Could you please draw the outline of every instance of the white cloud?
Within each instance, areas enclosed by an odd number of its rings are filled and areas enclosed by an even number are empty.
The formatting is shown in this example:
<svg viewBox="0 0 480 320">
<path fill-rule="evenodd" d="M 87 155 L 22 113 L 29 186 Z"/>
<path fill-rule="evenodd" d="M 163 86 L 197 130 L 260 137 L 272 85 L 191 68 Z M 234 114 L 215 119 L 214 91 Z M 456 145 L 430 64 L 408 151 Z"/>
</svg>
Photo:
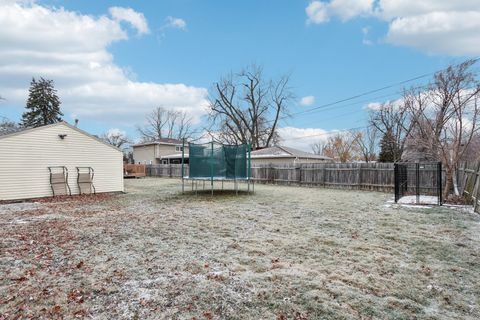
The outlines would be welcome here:
<svg viewBox="0 0 480 320">
<path fill-rule="evenodd" d="M 305 11 L 306 11 L 307 17 L 307 24 L 318 24 L 322 23 L 330 21 L 329 20 L 329 18 L 328 7 L 326 3 L 318 1 L 312 1 L 307 7 Z"/>
<path fill-rule="evenodd" d="M 397 18 L 392 21 L 386 38 L 388 42 L 393 44 L 414 47 L 429 53 L 444 53 L 452 55 L 475 55 L 480 54 L 480 9 L 479 11 L 461 12 L 433 12 L 425 14 L 408 17 Z"/>
<path fill-rule="evenodd" d="M 404 102 L 403 98 L 398 98 L 400 99 L 393 100 L 389 100 L 382 102 L 371 102 L 366 105 L 365 104 L 364 110 L 369 111 L 377 111 L 381 109 L 385 106 L 389 106 L 391 105 L 395 107 L 396 108 L 400 108 L 404 106 Z"/>
<path fill-rule="evenodd" d="M 413 47 L 428 53 L 439 53 L 453 55 L 467 55 L 472 56 L 480 54 L 480 1 L 476 0 L 419 0 L 381 0 L 377 1 L 371 0 L 356 1 L 352 0 L 332 0 L 327 2 L 313 1 L 306 7 L 307 23 L 321 24 L 327 22 L 333 17 L 337 17 L 344 21 L 360 16 L 381 19 L 389 24 L 389 29 L 385 40 L 392 44 Z M 371 40 L 366 40 L 364 32 L 364 43 L 370 44 Z"/>
<path fill-rule="evenodd" d="M 137 30 L 138 34 L 148 34 L 150 31 L 145 16 L 141 13 L 137 12 L 130 8 L 116 7 L 110 7 L 109 11 L 114 20 L 119 22 L 124 21 L 130 24 Z"/>
<path fill-rule="evenodd" d="M 332 16 L 338 16 L 342 21 L 346 21 L 359 15 L 371 14 L 372 12 L 374 0 L 333 0 L 329 2 L 317 1 L 311 1 L 306 9 L 307 19 L 307 24 L 318 24 L 328 22 Z"/>
<path fill-rule="evenodd" d="M 126 132 L 120 129 L 116 128 L 111 128 L 107 131 L 106 136 L 111 137 L 116 136 L 120 136 L 124 137 L 126 136 Z"/>
<path fill-rule="evenodd" d="M 197 120 L 204 114 L 207 103 L 207 89 L 180 84 L 166 84 L 136 81 L 128 77 L 133 72 L 127 67 L 123 68 L 115 64 L 112 54 L 108 50 L 109 44 L 128 39 L 128 32 L 123 29 L 119 20 L 103 16 L 96 17 L 66 10 L 49 8 L 33 3 L 15 3 L 9 1 L 0 3 L 0 81 L 0 92 L 11 105 L 24 106 L 28 93 L 28 87 L 32 77 L 43 77 L 54 80 L 62 103 L 61 107 L 68 122 L 76 115 L 82 123 L 89 119 L 97 120 L 116 125 L 133 125 L 143 120 L 145 114 L 155 106 L 162 106 L 173 109 L 186 111 Z M 138 32 L 145 32 L 145 28 L 136 22 Z"/>
<path fill-rule="evenodd" d="M 362 44 L 363 43 L 365 45 L 372 45 L 373 43 L 372 41 L 368 39 L 368 38 L 370 31 L 370 27 L 366 26 L 368 27 L 364 27 L 361 29 L 363 36 Z"/>
<path fill-rule="evenodd" d="M 372 110 L 373 111 L 377 111 L 381 109 L 382 109 L 383 104 L 379 102 L 373 102 L 369 103 L 363 108 L 368 111 Z"/>
<path fill-rule="evenodd" d="M 315 102 L 315 97 L 313 96 L 304 96 L 306 97 L 302 97 L 300 101 L 300 105 L 305 106 L 310 106 L 314 104 Z"/>
<path fill-rule="evenodd" d="M 283 127 L 278 129 L 278 133 L 280 136 L 281 140 L 280 144 L 286 146 L 294 148 L 308 152 L 312 152 L 311 145 L 317 142 L 325 142 L 332 133 L 337 131 L 328 131 L 323 129 L 317 128 L 305 128 L 287 127 Z"/>
<path fill-rule="evenodd" d="M 476 11 L 480 10 L 480 1 L 476 0 L 420 0 L 422 1 L 414 0 L 404 0 L 400 1 L 396 0 L 380 0 L 377 9 L 376 7 L 377 14 L 381 16 L 385 19 L 393 19 L 399 17 L 406 17 L 419 15 L 434 12 L 442 12 L 461 11 L 465 12 L 472 11 Z"/>
<path fill-rule="evenodd" d="M 187 27 L 187 25 L 186 21 L 180 18 L 172 17 L 173 16 L 168 16 L 166 19 L 166 23 L 165 27 L 168 27 L 183 30 L 185 31 Z"/>
</svg>

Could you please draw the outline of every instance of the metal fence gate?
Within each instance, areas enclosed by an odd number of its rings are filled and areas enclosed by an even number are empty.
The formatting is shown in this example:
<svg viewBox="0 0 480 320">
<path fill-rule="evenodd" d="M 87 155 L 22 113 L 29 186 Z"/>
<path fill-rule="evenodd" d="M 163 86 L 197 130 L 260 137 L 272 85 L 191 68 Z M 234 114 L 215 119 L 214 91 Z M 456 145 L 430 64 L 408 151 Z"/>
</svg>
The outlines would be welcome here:
<svg viewBox="0 0 480 320">
<path fill-rule="evenodd" d="M 397 203 L 402 197 L 415 197 L 414 204 L 432 204 L 431 198 L 436 196 L 436 203 L 441 206 L 443 202 L 442 195 L 442 165 L 440 161 L 436 163 L 395 163 L 394 168 L 394 180 L 395 202 Z"/>
</svg>

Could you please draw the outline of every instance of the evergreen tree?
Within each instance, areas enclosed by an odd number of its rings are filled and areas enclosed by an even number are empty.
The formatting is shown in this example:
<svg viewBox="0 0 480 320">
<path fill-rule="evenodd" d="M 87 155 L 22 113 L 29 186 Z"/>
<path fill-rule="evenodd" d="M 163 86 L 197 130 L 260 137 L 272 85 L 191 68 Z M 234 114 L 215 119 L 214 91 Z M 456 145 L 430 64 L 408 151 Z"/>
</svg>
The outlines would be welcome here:
<svg viewBox="0 0 480 320">
<path fill-rule="evenodd" d="M 30 83 L 29 95 L 26 106 L 27 111 L 22 114 L 22 125 L 25 127 L 36 127 L 50 124 L 58 122 L 62 120 L 63 113 L 61 112 L 59 107 L 61 103 L 57 95 L 57 91 L 55 89 L 53 80 L 49 80 L 42 78 L 37 81 L 34 77 Z"/>
<path fill-rule="evenodd" d="M 383 136 L 380 142 L 380 148 L 381 148 L 378 159 L 379 162 L 395 162 L 396 160 L 397 148 L 394 136 L 390 130 L 388 130 Z"/>
</svg>

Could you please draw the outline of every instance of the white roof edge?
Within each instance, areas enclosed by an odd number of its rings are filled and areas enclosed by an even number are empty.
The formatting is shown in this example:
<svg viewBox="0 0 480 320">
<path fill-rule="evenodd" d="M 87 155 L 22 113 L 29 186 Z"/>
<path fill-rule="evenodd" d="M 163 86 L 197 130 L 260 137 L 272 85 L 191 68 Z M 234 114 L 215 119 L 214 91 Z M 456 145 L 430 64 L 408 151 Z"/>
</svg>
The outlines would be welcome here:
<svg viewBox="0 0 480 320">
<path fill-rule="evenodd" d="M 182 154 L 169 154 L 171 155 L 166 155 L 158 157 L 161 159 L 176 158 L 181 158 L 182 156 Z M 186 153 L 184 154 L 184 158 L 189 157 L 189 155 L 190 154 Z"/>
<path fill-rule="evenodd" d="M 139 147 L 153 145 L 165 145 L 180 146 L 183 144 L 179 143 L 175 143 L 157 142 L 148 142 L 144 143 L 141 143 L 132 145 L 132 147 Z M 186 148 L 188 148 L 188 145 L 185 145 Z"/>
<path fill-rule="evenodd" d="M 280 155 L 274 155 L 270 154 L 272 155 L 251 155 L 252 160 L 253 159 L 256 158 L 296 158 L 296 157 L 290 154 Z"/>
</svg>

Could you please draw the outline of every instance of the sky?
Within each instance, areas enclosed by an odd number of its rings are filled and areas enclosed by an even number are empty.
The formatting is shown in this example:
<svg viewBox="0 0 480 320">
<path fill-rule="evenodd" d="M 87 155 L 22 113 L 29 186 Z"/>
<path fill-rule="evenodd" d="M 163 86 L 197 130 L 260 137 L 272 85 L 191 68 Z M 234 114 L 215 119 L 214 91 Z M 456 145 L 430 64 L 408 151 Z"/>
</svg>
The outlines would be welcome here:
<svg viewBox="0 0 480 320">
<path fill-rule="evenodd" d="M 144 123 L 145 115 L 157 106 L 184 111 L 194 118 L 196 131 L 205 127 L 208 108 L 208 96 L 214 83 L 224 75 L 252 64 L 262 65 L 267 77 L 276 78 L 288 73 L 295 98 L 289 105 L 289 112 L 297 115 L 281 121 L 279 131 L 283 145 L 310 151 L 310 145 L 336 131 L 364 127 L 367 123 L 369 106 L 379 102 L 398 99 L 402 86 L 426 83 L 434 72 L 469 58 L 480 56 L 480 0 L 342 0 L 320 1 L 285 0 L 202 1 L 192 0 L 133 1 L 27 0 L 0 0 L 0 97 L 0 116 L 18 122 L 25 106 L 31 79 L 42 77 L 54 80 L 62 105 L 65 121 L 72 123 L 77 117 L 81 128 L 97 136 L 112 129 L 123 131 L 134 140 L 139 138 L 135 127 Z M 389 88 L 325 107 L 325 105 L 388 86 Z M 404 84 L 399 83 L 422 75 L 430 75 Z"/>
</svg>

